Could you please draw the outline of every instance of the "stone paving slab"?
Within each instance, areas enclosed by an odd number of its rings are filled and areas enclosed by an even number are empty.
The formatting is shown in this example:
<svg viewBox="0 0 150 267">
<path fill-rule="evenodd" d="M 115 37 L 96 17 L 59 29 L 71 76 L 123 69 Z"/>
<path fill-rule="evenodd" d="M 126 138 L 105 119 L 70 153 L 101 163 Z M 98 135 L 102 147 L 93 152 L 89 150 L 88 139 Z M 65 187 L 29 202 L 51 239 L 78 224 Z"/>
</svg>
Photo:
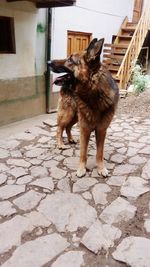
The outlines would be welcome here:
<svg viewBox="0 0 150 267">
<path fill-rule="evenodd" d="M 55 137 L 56 133 L 56 120 L 46 119 L 45 123 L 40 122 L 35 126 L 31 124 L 29 128 L 15 134 L 14 130 L 12 136 L 0 139 L 0 266 L 5 267 L 110 267 L 150 267 L 149 255 L 150 243 L 150 130 L 150 119 L 136 118 L 124 114 L 114 119 L 108 130 L 105 147 L 105 157 L 106 165 L 109 171 L 109 177 L 105 179 L 97 174 L 95 155 L 96 146 L 93 132 L 90 140 L 88 152 L 87 172 L 85 177 L 80 179 L 76 175 L 79 158 L 79 143 L 72 145 L 67 143 L 66 134 L 64 140 L 67 146 L 66 150 L 61 151 L 57 149 Z M 73 135 L 79 141 L 79 129 L 77 125 L 73 128 Z"/>
</svg>

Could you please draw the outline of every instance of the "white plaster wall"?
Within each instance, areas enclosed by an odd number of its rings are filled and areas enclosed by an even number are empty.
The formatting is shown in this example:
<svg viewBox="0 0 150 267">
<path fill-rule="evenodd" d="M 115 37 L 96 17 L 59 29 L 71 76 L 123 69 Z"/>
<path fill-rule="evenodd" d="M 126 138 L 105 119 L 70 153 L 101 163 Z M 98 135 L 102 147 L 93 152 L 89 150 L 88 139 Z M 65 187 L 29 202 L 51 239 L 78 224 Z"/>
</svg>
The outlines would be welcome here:
<svg viewBox="0 0 150 267">
<path fill-rule="evenodd" d="M 36 72 L 35 64 L 36 54 L 38 55 L 37 60 L 38 70 L 38 74 L 44 72 L 44 64 L 42 60 L 41 67 L 39 61 L 41 57 L 45 55 L 45 39 L 39 40 L 39 46 L 42 44 L 42 52 L 44 49 L 44 55 L 40 53 L 39 47 L 36 47 L 36 30 L 38 18 L 38 14 L 39 10 L 34 7 L 33 3 L 22 2 L 18 3 L 8 3 L 4 0 L 0 0 L 0 16 L 7 16 L 14 17 L 15 25 L 15 32 L 16 50 L 16 54 L 0 54 L 0 79 L 9 79 L 21 77 L 35 76 Z M 42 16 L 40 13 L 39 17 L 41 18 Z"/>
<path fill-rule="evenodd" d="M 77 0 L 76 5 L 72 7 L 58 8 L 53 9 L 52 32 L 52 53 L 51 51 L 52 58 L 61 58 L 66 57 L 67 53 L 67 30 L 86 32 L 92 33 L 92 38 L 99 38 L 104 37 L 106 42 L 111 42 L 112 35 L 118 34 L 117 33 L 125 16 L 128 16 L 130 20 L 132 18 L 133 6 L 134 0 Z"/>
<path fill-rule="evenodd" d="M 43 75 L 46 69 L 46 58 L 47 40 L 47 36 L 46 32 L 47 28 L 46 22 L 47 18 L 47 9 L 41 8 L 43 9 L 39 9 L 38 12 L 37 23 L 39 23 L 45 28 L 45 32 L 36 32 L 36 74 L 39 75 Z"/>
<path fill-rule="evenodd" d="M 110 43 L 112 39 L 112 35 L 117 34 L 122 22 L 127 15 L 130 20 L 132 16 L 134 0 L 77 0 L 76 5 L 72 7 L 58 8 L 53 8 L 52 19 L 52 40 L 51 55 L 52 59 L 57 58 L 63 58 L 67 56 L 67 30 L 92 33 L 92 38 L 100 38 L 105 37 L 105 42 Z M 60 87 L 55 85 L 54 84 L 52 89 L 54 92 L 59 91 Z M 53 73 L 53 80 L 59 75 Z"/>
<path fill-rule="evenodd" d="M 143 7 L 143 11 L 145 9 L 148 4 L 150 7 L 150 1 L 148 0 L 144 0 Z"/>
</svg>

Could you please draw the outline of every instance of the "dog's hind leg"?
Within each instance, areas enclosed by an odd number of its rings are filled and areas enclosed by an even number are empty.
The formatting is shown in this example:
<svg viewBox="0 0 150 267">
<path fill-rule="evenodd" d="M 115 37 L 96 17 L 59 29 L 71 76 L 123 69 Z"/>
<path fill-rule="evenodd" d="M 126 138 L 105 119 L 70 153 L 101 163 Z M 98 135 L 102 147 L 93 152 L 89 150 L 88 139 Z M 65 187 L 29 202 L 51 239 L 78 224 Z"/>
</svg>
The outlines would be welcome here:
<svg viewBox="0 0 150 267">
<path fill-rule="evenodd" d="M 96 129 L 95 135 L 96 133 L 96 138 L 97 152 L 96 157 L 98 172 L 98 174 L 103 176 L 106 177 L 108 176 L 108 171 L 105 166 L 104 161 L 103 155 L 104 149 L 104 145 L 106 134 L 106 129 Z"/>
<path fill-rule="evenodd" d="M 63 133 L 66 128 L 67 138 L 68 136 L 68 141 L 71 143 L 76 143 L 72 136 L 71 131 L 72 126 L 77 122 L 77 116 L 74 116 L 73 120 L 71 114 L 68 114 L 68 116 L 66 116 L 67 114 L 67 112 L 62 112 L 62 116 L 59 116 L 57 120 L 58 124 L 57 131 L 57 144 L 59 149 L 67 149 L 68 147 L 64 144 L 63 139 Z"/>
<path fill-rule="evenodd" d="M 87 150 L 90 136 L 91 132 L 91 129 L 88 127 L 81 127 L 80 125 L 80 160 L 79 167 L 77 171 L 77 175 L 78 177 L 82 177 L 85 176 L 86 172 L 87 153 Z"/>
<path fill-rule="evenodd" d="M 71 133 L 72 126 L 77 123 L 78 119 L 76 114 L 74 117 L 66 127 L 66 131 L 69 143 L 75 144 L 77 142 L 74 138 Z"/>
</svg>

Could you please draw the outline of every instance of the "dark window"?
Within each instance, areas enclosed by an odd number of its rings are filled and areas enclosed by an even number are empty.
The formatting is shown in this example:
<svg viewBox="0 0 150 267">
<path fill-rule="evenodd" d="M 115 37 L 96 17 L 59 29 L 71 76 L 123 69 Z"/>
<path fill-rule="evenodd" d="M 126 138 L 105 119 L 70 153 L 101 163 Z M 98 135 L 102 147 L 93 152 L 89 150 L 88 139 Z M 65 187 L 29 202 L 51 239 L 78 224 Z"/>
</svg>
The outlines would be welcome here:
<svg viewBox="0 0 150 267">
<path fill-rule="evenodd" d="M 0 16 L 0 53 L 16 53 L 15 41 L 14 28 L 14 19 L 10 17 L 6 17 Z"/>
</svg>

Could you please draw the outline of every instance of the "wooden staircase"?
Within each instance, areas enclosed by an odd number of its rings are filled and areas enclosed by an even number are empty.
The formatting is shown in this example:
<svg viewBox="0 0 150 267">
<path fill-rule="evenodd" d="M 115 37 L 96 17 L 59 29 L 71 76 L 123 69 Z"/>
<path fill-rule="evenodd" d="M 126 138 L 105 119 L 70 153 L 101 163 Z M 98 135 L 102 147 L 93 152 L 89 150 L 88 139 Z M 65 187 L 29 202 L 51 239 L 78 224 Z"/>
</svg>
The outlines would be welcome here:
<svg viewBox="0 0 150 267">
<path fill-rule="evenodd" d="M 114 43 L 110 44 L 104 44 L 103 57 L 103 64 L 111 73 L 113 77 L 116 81 L 117 82 L 119 87 L 122 92 L 127 89 L 127 86 L 131 76 L 133 67 L 136 63 L 139 54 L 143 44 L 148 31 L 150 28 L 150 3 L 148 4 L 147 4 L 138 23 L 130 22 L 129 22 L 127 17 L 125 18 L 115 39 Z"/>
<path fill-rule="evenodd" d="M 118 71 L 125 56 L 133 35 L 134 35 L 135 30 L 137 25 L 137 23 L 128 22 L 128 18 L 126 17 L 123 22 L 115 40 L 113 44 L 104 44 L 103 57 L 103 65 L 107 67 L 107 68 L 111 73 L 113 77 L 119 85 L 120 81 L 119 77 L 117 75 Z"/>
</svg>

